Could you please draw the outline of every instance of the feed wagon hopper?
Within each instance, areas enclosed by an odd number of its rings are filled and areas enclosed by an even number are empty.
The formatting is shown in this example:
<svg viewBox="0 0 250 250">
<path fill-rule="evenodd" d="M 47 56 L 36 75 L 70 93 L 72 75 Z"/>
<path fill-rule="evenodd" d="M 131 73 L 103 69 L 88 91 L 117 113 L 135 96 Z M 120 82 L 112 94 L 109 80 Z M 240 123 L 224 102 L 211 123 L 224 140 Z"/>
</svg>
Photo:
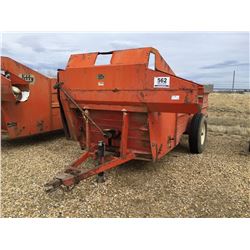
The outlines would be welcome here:
<svg viewBox="0 0 250 250">
<path fill-rule="evenodd" d="M 10 139 L 29 136 L 52 131 L 62 129 L 62 124 L 61 122 L 59 104 L 57 98 L 57 92 L 53 87 L 56 82 L 56 79 L 49 78 L 10 58 L 6 57 L 1 57 L 1 125 L 2 135 L 6 135 Z"/>
<path fill-rule="evenodd" d="M 66 189 L 70 189 L 84 179 L 97 174 L 102 181 L 104 171 L 118 166 L 133 159 L 151 161 L 156 161 L 160 159 L 179 144 L 182 134 L 187 133 L 189 137 L 189 144 L 191 153 L 202 153 L 206 145 L 207 131 L 207 125 L 208 89 L 204 86 L 176 76 L 170 67 L 155 48 L 141 48 L 100 53 L 94 53 L 71 55 L 65 70 L 58 70 L 58 81 L 55 87 L 58 91 L 63 115 L 64 128 L 68 137 L 78 141 L 81 148 L 85 149 L 84 153 L 61 173 L 56 175 L 54 179 L 45 185 L 46 192 L 53 191 L 60 187 L 66 186 Z M 85 169 L 80 165 L 91 156 L 96 162 L 91 170 Z M 100 62 L 100 57 L 112 57 L 107 65 L 97 65 L 98 59 Z"/>
</svg>

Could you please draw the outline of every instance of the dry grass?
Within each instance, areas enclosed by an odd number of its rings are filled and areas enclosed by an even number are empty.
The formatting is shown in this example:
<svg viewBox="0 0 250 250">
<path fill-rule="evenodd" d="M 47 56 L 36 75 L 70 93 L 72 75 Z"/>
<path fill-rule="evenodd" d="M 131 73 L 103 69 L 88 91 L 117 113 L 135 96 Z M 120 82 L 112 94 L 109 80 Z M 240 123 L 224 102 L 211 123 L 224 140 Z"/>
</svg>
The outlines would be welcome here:
<svg viewBox="0 0 250 250">
<path fill-rule="evenodd" d="M 250 136 L 250 93 L 241 94 L 219 93 L 213 93 L 209 95 L 209 130 L 212 131 L 222 133 L 239 135 Z"/>
<path fill-rule="evenodd" d="M 210 131 L 222 133 L 230 135 L 238 135 L 249 136 L 250 134 L 250 127 L 242 127 L 241 125 L 231 126 L 217 125 L 213 125 L 209 124 L 208 130 Z"/>
</svg>

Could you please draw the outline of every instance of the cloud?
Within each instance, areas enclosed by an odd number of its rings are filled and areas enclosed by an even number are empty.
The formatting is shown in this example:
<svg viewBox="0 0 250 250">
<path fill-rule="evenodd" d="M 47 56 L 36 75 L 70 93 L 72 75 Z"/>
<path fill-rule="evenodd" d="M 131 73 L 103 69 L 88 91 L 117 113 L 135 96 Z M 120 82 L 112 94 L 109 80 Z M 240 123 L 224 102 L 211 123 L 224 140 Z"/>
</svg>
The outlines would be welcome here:
<svg viewBox="0 0 250 250">
<path fill-rule="evenodd" d="M 215 69 L 229 67 L 247 66 L 249 66 L 249 63 L 240 63 L 236 60 L 229 60 L 219 63 L 209 65 L 201 67 L 201 69 Z"/>
<path fill-rule="evenodd" d="M 136 42 L 123 40 L 114 40 L 116 41 L 111 41 L 110 44 L 114 51 L 115 50 L 119 50 L 124 49 L 135 48 L 144 47 L 141 44 Z"/>
<path fill-rule="evenodd" d="M 208 32 L 198 32 L 192 33 L 188 32 L 168 33 L 143 33 L 139 32 L 137 33 L 3 33 L 2 38 L 2 49 L 1 54 L 10 57 L 43 73 L 55 75 L 58 68 L 65 68 L 70 54 L 104 51 L 108 51 L 132 48 L 145 47 L 152 47 L 156 48 L 178 76 L 192 80 L 199 83 L 208 82 L 212 84 L 216 87 L 226 86 L 230 86 L 232 81 L 232 73 L 235 68 L 236 72 L 236 88 L 246 88 L 249 84 L 249 32 L 230 32 L 232 33 L 218 32 L 214 33 Z"/>
<path fill-rule="evenodd" d="M 32 49 L 35 52 L 41 53 L 46 52 L 66 52 L 72 52 L 76 50 L 78 48 L 72 48 L 70 43 L 63 43 L 64 39 L 60 39 L 60 34 L 57 34 L 53 35 L 45 33 L 44 35 L 40 34 L 29 34 L 25 36 L 20 37 L 17 41 L 18 43 L 24 47 Z"/>
</svg>

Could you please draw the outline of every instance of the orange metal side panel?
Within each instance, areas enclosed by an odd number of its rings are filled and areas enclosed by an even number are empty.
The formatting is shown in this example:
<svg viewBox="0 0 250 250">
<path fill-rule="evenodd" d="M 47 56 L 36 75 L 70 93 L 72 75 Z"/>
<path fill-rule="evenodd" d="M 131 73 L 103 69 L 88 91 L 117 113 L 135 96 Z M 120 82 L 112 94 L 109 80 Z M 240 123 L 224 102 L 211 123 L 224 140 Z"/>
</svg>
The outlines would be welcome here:
<svg viewBox="0 0 250 250">
<path fill-rule="evenodd" d="M 55 79 L 51 79 L 19 63 L 7 57 L 1 57 L 1 69 L 5 71 L 11 72 L 20 77 L 25 78 L 30 75 L 33 80 L 29 83 L 30 95 L 27 101 L 23 102 L 7 102 L 2 99 L 1 105 L 2 115 L 2 128 L 6 128 L 9 138 L 14 138 L 27 136 L 51 131 L 63 128 L 60 120 L 58 103 L 53 96 L 52 98 L 51 87 L 56 81 Z"/>
<path fill-rule="evenodd" d="M 145 65 L 106 65 L 108 66 L 103 66 L 83 68 L 70 68 L 65 71 L 60 71 L 60 81 L 64 82 L 64 88 L 68 89 L 77 102 L 87 104 L 98 104 L 102 105 L 106 104 L 113 105 L 129 105 L 146 106 L 151 113 L 155 111 L 164 112 L 186 112 L 195 113 L 199 111 L 199 105 L 197 99 L 198 90 L 197 85 L 193 82 L 185 80 L 175 76 L 160 72 L 147 69 Z M 154 77 L 161 77 L 163 76 L 169 76 L 171 81 L 171 88 L 167 89 L 155 89 L 153 84 L 154 82 Z M 179 100 L 172 100 L 172 96 L 179 95 Z M 100 80 L 97 77 L 100 73 L 104 78 Z"/>
<path fill-rule="evenodd" d="M 91 53 L 87 54 L 79 54 L 71 55 L 67 65 L 67 68 L 84 67 L 86 67 L 91 66 L 95 64 L 96 58 L 98 54 L 99 53 Z"/>
<path fill-rule="evenodd" d="M 176 146 L 174 138 L 175 138 L 175 132 L 176 114 L 174 113 L 170 113 L 152 112 L 154 113 L 149 113 L 149 122 L 150 134 L 151 148 L 154 161 L 159 159 Z"/>
<path fill-rule="evenodd" d="M 131 64 L 135 65 L 136 64 L 144 64 L 148 66 L 150 52 L 151 53 L 155 54 L 155 68 L 160 71 L 174 75 L 175 75 L 173 71 L 170 67 L 162 57 L 157 50 L 151 47 L 146 48 L 132 49 L 128 50 L 116 51 L 113 52 L 113 56 L 111 62 L 111 64 L 119 64 L 126 65 Z"/>
<path fill-rule="evenodd" d="M 173 71 L 160 54 L 157 50 L 151 47 L 147 47 L 149 48 L 143 48 L 123 50 L 120 50 L 108 52 L 108 54 L 112 54 L 112 58 L 110 64 L 111 65 L 131 65 L 142 64 L 148 66 L 149 57 L 150 53 L 156 54 L 155 55 L 155 68 L 160 71 L 174 75 L 175 75 Z M 96 52 L 94 53 L 79 54 L 71 55 L 69 61 L 67 65 L 67 68 L 77 68 L 90 67 L 95 65 L 96 59 L 98 55 L 103 53 Z"/>
</svg>

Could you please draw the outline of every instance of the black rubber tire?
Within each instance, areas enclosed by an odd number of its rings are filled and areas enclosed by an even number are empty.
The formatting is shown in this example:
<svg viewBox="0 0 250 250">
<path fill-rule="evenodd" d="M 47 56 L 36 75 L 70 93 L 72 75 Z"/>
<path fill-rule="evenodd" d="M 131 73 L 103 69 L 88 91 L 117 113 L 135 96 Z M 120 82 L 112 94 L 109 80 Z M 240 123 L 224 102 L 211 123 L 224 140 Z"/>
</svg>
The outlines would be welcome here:
<svg viewBox="0 0 250 250">
<path fill-rule="evenodd" d="M 189 129 L 189 148 L 191 153 L 195 154 L 199 154 L 203 152 L 205 148 L 206 144 L 207 136 L 207 121 L 205 115 L 201 113 L 196 113 L 192 118 Z M 202 137 L 204 133 L 204 128 L 205 130 L 205 137 L 202 141 Z M 203 132 L 202 130 L 203 128 Z"/>
</svg>

